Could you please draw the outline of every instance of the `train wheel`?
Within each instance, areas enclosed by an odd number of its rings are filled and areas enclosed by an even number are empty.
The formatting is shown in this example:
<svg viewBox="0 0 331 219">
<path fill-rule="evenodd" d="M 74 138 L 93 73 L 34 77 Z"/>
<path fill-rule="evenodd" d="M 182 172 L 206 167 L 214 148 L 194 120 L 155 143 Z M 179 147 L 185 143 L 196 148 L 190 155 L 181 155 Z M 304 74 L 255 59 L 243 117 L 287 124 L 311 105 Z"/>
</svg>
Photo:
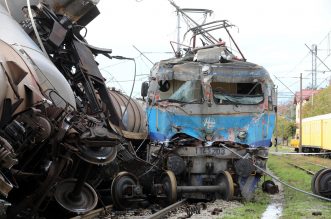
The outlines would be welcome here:
<svg viewBox="0 0 331 219">
<path fill-rule="evenodd" d="M 79 214 L 83 214 L 89 211 L 90 211 L 96 207 L 98 200 L 98 199 L 97 195 L 95 191 L 90 185 L 85 182 L 83 186 L 79 195 L 77 196 L 72 196 L 72 192 L 75 187 L 77 180 L 75 179 L 67 179 L 62 181 L 56 185 L 56 189 L 54 195 L 55 199 L 63 208 L 69 210 L 67 211 L 73 212 Z"/>
<path fill-rule="evenodd" d="M 177 200 L 177 183 L 176 178 L 173 172 L 169 170 L 166 170 L 163 175 L 162 180 L 162 182 L 163 188 L 167 197 L 167 200 L 169 205 L 176 202 Z"/>
<path fill-rule="evenodd" d="M 316 182 L 316 179 L 323 170 L 325 170 L 325 168 L 321 169 L 317 172 L 315 173 L 312 179 L 311 184 L 311 189 L 313 193 L 319 195 L 316 191 L 315 187 L 316 185 L 315 186 Z"/>
<path fill-rule="evenodd" d="M 233 180 L 231 174 L 227 171 L 223 171 L 221 172 L 220 172 L 217 178 L 218 184 L 225 188 L 224 191 L 222 190 L 219 195 L 220 195 L 220 199 L 221 198 L 224 200 L 228 201 L 233 199 L 234 191 L 234 185 Z"/>
<path fill-rule="evenodd" d="M 316 194 L 321 195 L 321 196 L 330 198 L 331 196 L 331 169 L 324 169 L 318 174 L 315 180 L 315 190 Z"/>
<path fill-rule="evenodd" d="M 134 187 L 138 184 L 138 179 L 132 174 L 124 171 L 124 172 L 117 173 L 119 174 L 113 179 L 111 186 L 111 196 L 113 203 L 117 209 L 121 209 L 122 210 L 127 209 L 131 207 L 136 204 L 137 200 L 133 198 L 133 191 Z"/>
</svg>

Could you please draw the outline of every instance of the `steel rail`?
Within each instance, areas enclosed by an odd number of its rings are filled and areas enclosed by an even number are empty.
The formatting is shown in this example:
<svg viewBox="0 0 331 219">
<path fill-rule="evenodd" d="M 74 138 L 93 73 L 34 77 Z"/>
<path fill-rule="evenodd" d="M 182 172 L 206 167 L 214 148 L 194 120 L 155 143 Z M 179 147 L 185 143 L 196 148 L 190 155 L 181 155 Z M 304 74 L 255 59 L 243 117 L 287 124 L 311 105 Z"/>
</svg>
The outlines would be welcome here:
<svg viewBox="0 0 331 219">
<path fill-rule="evenodd" d="M 172 210 L 173 210 L 184 204 L 187 200 L 188 199 L 184 199 L 182 200 L 177 202 L 164 208 L 157 212 L 145 218 L 148 219 L 156 219 L 163 218 L 163 216 L 164 216 Z"/>
<path fill-rule="evenodd" d="M 307 162 L 307 163 L 321 167 L 326 168 L 331 168 L 320 164 L 319 164 L 311 162 Z"/>
<path fill-rule="evenodd" d="M 269 154 L 276 155 L 330 155 L 331 153 L 331 152 L 325 152 L 313 153 L 297 152 L 269 152 Z"/>
<path fill-rule="evenodd" d="M 316 174 L 314 173 L 316 172 L 313 172 L 298 165 L 293 163 L 288 162 L 286 163 L 294 167 L 304 171 L 309 174 L 312 175 Z"/>
<path fill-rule="evenodd" d="M 79 215 L 71 218 L 72 219 L 90 219 L 97 218 L 102 214 L 106 214 L 110 212 L 113 206 L 111 205 L 109 205 L 107 206 L 93 210 L 83 215 Z"/>
</svg>

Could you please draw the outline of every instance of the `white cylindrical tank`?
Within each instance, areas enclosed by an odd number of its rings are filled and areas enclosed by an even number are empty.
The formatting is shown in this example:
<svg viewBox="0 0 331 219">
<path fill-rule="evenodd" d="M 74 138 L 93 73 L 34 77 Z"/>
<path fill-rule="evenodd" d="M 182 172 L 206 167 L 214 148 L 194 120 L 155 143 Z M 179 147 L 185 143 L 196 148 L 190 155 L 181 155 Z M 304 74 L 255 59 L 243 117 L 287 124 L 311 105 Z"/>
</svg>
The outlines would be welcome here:
<svg viewBox="0 0 331 219">
<path fill-rule="evenodd" d="M 76 105 L 74 94 L 69 84 L 65 78 L 61 73 L 50 60 L 46 57 L 35 43 L 25 32 L 17 22 L 10 16 L 5 8 L 0 4 L 0 39 L 9 44 L 13 47 L 24 57 L 27 64 L 34 68 L 39 80 L 39 83 L 43 92 L 47 93 L 46 90 L 54 90 L 63 98 L 57 98 L 54 102 L 62 102 L 62 99 L 66 101 L 70 104 L 75 107 Z"/>
</svg>

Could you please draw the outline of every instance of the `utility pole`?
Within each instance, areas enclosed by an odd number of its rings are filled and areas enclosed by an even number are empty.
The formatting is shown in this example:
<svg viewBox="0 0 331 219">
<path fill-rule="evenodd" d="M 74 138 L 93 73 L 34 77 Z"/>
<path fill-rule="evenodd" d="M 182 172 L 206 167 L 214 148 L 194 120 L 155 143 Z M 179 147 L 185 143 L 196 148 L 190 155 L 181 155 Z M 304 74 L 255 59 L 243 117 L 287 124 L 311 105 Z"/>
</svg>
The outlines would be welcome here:
<svg viewBox="0 0 331 219">
<path fill-rule="evenodd" d="M 313 44 L 311 48 L 312 60 L 312 71 L 311 69 L 312 77 L 312 89 L 314 89 L 314 91 L 317 87 L 317 45 L 315 44 Z"/>
<path fill-rule="evenodd" d="M 299 116 L 300 122 L 299 128 L 300 126 L 299 141 L 299 152 L 302 152 L 302 100 L 303 102 L 302 95 L 302 73 L 300 73 L 300 106 L 299 108 L 300 112 Z"/>
<path fill-rule="evenodd" d="M 275 138 L 277 139 L 275 142 L 276 146 L 276 152 L 278 152 L 278 146 L 277 142 L 278 144 L 278 86 L 275 87 L 276 103 L 277 110 L 276 115 L 276 122 L 275 120 L 276 125 L 275 123 L 276 128 L 276 132 L 275 136 L 276 134 Z"/>
<path fill-rule="evenodd" d="M 179 55 L 180 53 L 180 27 L 181 29 L 180 24 L 180 13 L 178 9 L 177 9 L 176 13 L 177 11 L 177 51 L 176 51 Z"/>
</svg>

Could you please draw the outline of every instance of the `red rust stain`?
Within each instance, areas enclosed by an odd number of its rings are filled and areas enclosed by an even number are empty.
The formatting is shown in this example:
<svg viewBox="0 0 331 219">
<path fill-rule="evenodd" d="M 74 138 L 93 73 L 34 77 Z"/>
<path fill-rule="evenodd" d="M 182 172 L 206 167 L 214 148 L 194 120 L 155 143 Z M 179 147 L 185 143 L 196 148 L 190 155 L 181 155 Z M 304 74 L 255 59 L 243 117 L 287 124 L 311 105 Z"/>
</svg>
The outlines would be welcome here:
<svg viewBox="0 0 331 219">
<path fill-rule="evenodd" d="M 228 130 L 228 140 L 230 141 L 234 141 L 235 139 L 235 135 L 234 130 L 235 129 L 231 128 L 229 129 Z"/>
</svg>

